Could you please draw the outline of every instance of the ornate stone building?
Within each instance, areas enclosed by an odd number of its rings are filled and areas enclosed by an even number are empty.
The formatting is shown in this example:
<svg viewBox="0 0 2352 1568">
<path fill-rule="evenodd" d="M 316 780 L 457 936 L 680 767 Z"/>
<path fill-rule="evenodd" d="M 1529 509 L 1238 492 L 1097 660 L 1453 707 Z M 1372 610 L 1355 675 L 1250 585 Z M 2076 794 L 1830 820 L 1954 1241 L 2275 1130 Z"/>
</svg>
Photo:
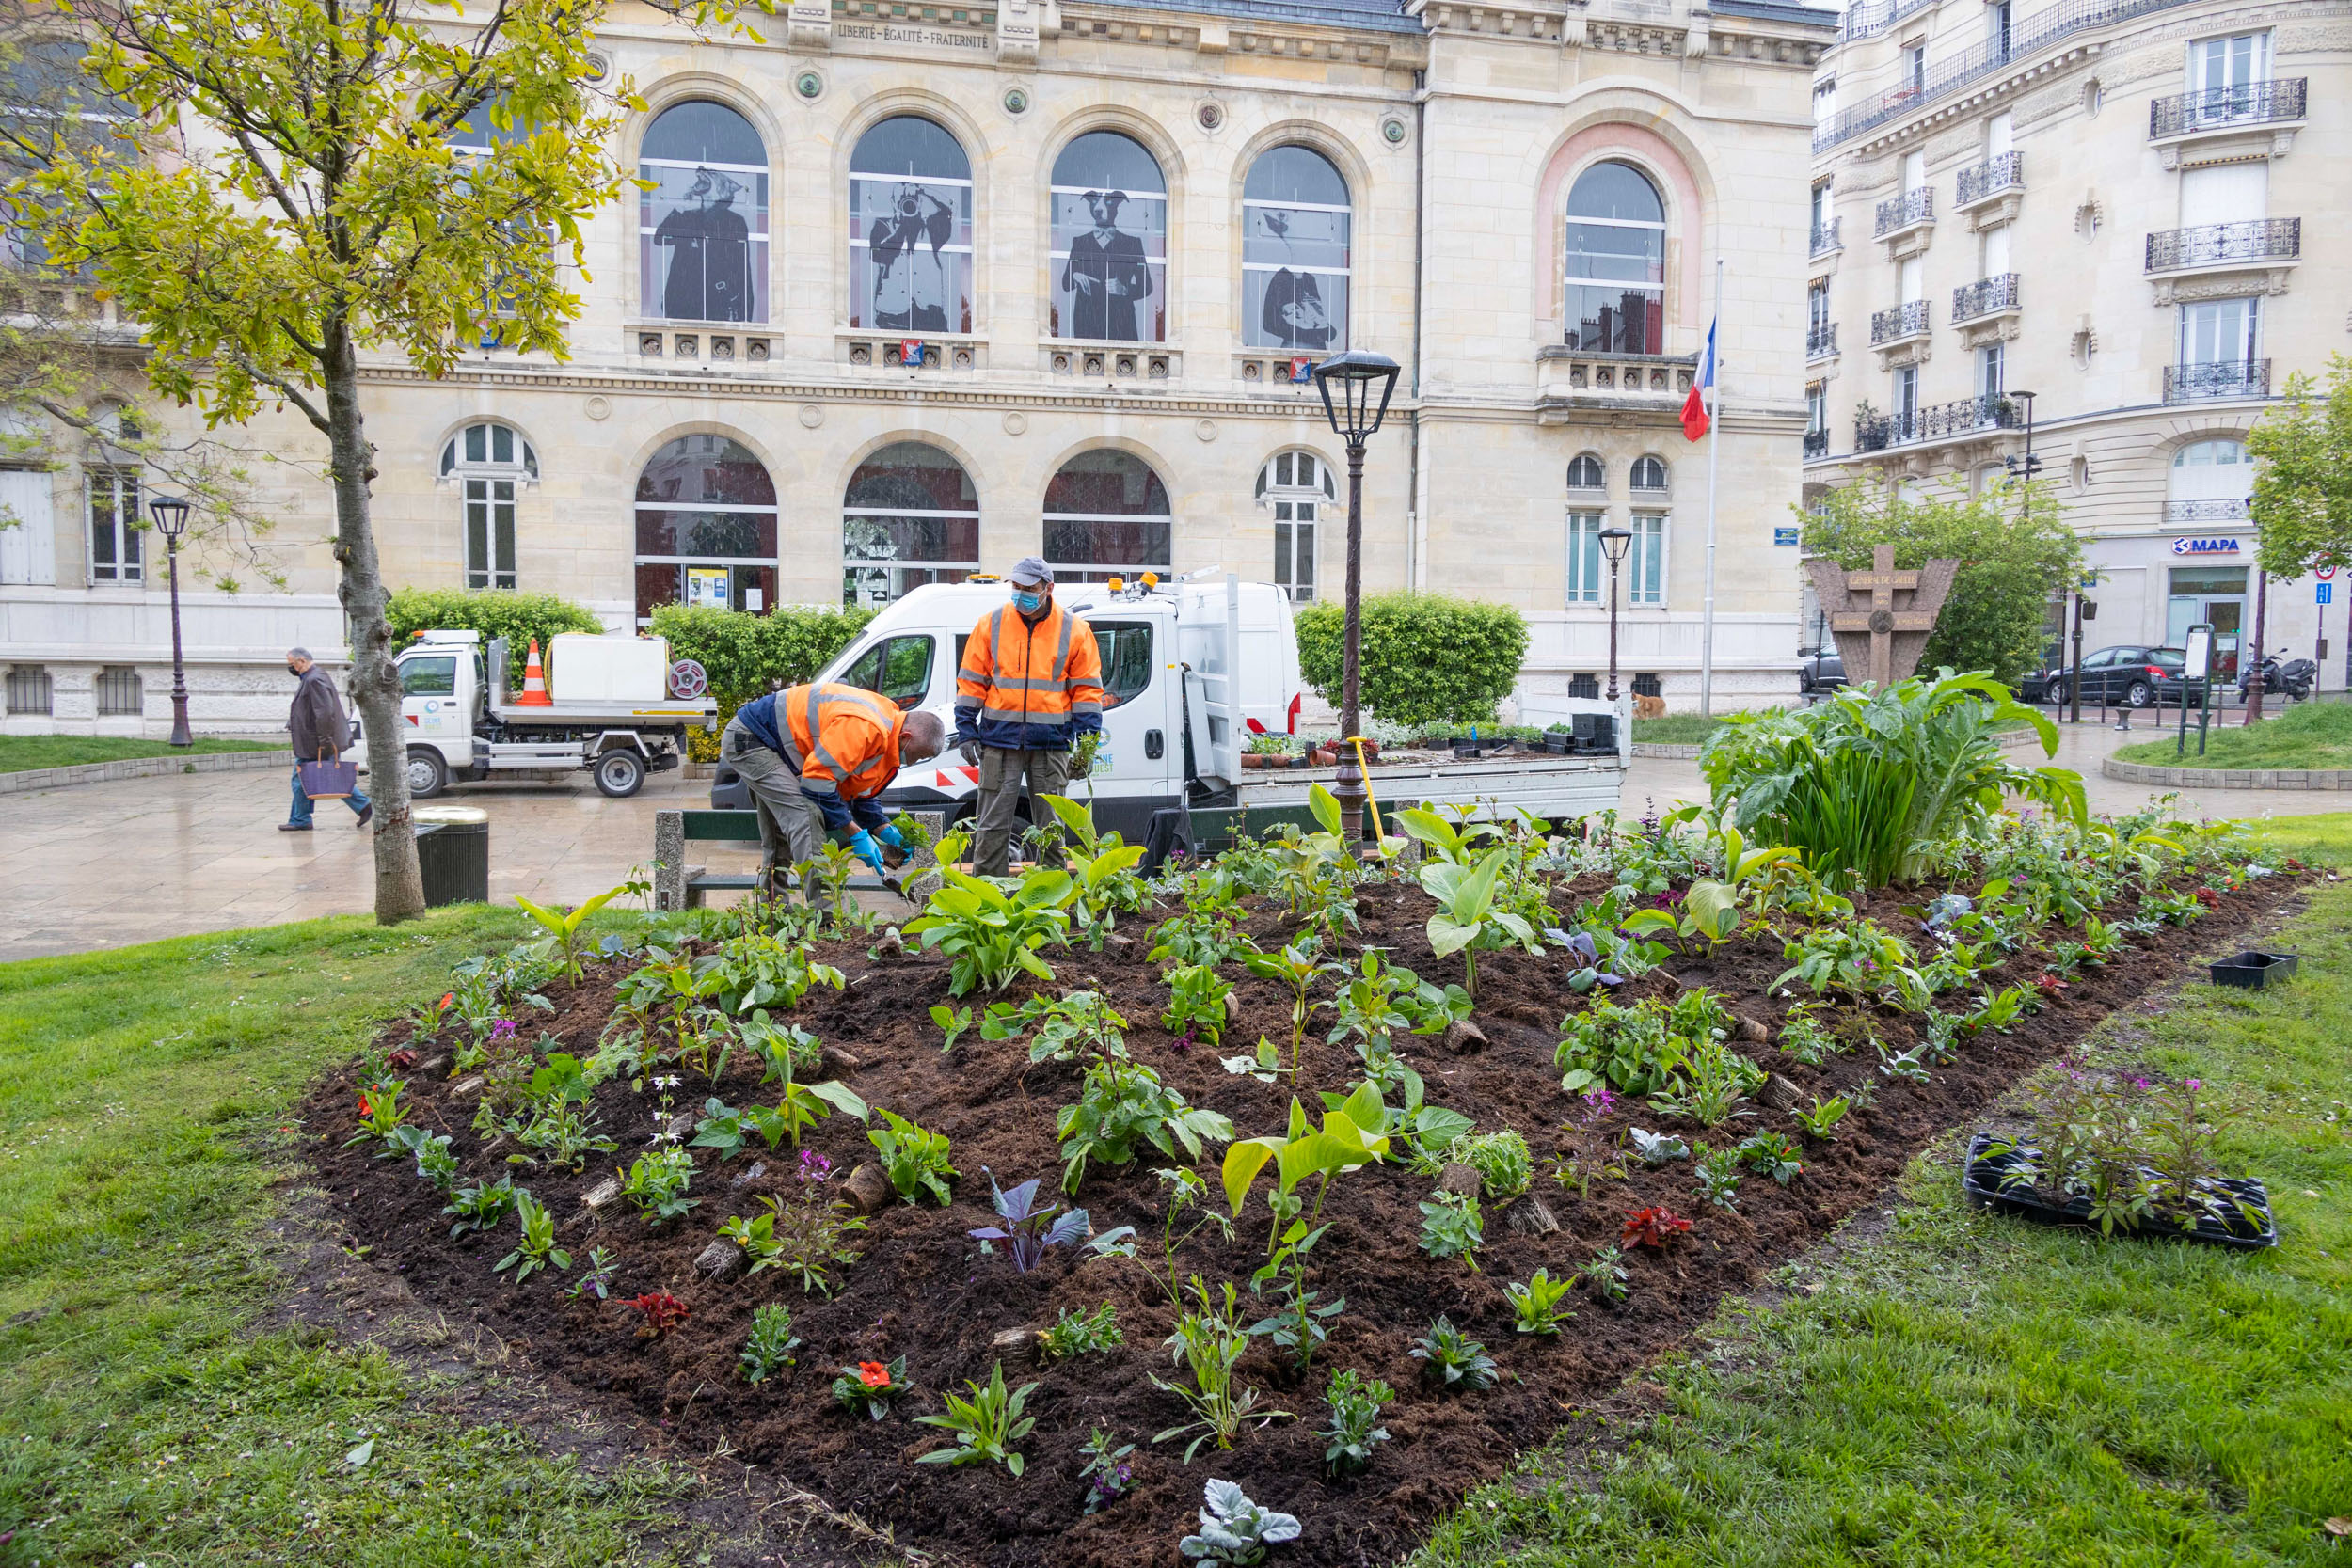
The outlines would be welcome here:
<svg viewBox="0 0 2352 1568">
<path fill-rule="evenodd" d="M 654 188 L 594 216 L 568 362 L 485 348 L 439 382 L 384 361 L 368 377 L 378 530 L 393 582 L 548 589 L 592 604 L 617 630 L 676 599 L 759 613 L 781 604 L 874 600 L 1041 552 L 1072 573 L 1236 571 L 1315 599 L 1335 593 L 1344 563 L 1345 466 L 1304 367 L 1339 348 L 1372 348 L 1406 366 L 1386 427 L 1371 446 L 1364 499 L 1367 588 L 1420 587 L 1516 603 L 1534 625 L 1524 690 L 1562 693 L 1605 666 L 1608 603 L 1598 530 L 1629 528 L 1620 666 L 1685 705 L 1696 691 L 1707 503 L 1706 455 L 1677 425 L 1709 316 L 1714 258 L 1724 255 L 1717 702 L 1794 691 L 1796 550 L 1773 542 L 1798 492 L 1807 90 L 1832 29 L 1821 13 L 1768 0 L 1537 0 L 1512 6 L 1367 0 L 798 1 L 748 40 L 703 40 L 624 0 L 599 39 L 599 63 L 645 97 L 615 153 Z M 127 567 L 115 513 L 135 477 L 100 467 L 11 478 L 46 524 L 18 536 L 0 597 L 0 661 L 44 672 L 52 712 L 11 711 L 10 725 L 136 726 L 135 715 L 99 717 L 102 666 L 139 668 L 150 725 L 164 691 L 155 550 Z M 310 617 L 312 644 L 334 642 L 326 490 L 288 470 L 275 543 L 292 594 L 194 601 L 199 721 L 275 723 L 276 708 L 230 697 L 239 665 L 272 667 L 287 625 Z M 293 455 L 314 446 L 305 430 L 275 424 L 257 436 Z"/>
</svg>

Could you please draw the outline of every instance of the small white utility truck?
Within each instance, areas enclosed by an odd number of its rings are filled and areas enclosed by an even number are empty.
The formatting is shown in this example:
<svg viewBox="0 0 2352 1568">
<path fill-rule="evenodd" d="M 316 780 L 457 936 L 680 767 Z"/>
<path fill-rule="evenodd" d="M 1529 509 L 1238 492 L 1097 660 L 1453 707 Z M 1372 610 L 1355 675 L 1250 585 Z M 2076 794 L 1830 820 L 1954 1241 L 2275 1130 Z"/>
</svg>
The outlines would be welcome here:
<svg viewBox="0 0 2352 1568">
<path fill-rule="evenodd" d="M 1071 795 L 1091 801 L 1095 822 L 1135 843 L 1150 842 L 1155 818 L 1171 812 L 1188 849 L 1198 851 L 1236 823 L 1303 820 L 1311 784 L 1334 782 L 1336 768 L 1258 769 L 1242 764 L 1250 734 L 1293 729 L 1303 691 L 1289 597 L 1279 586 L 1200 574 L 1187 579 L 1118 587 L 1063 582 L 1056 596 L 1091 626 L 1100 646 L 1107 703 L 1090 775 L 1071 784 Z M 1613 746 L 1585 755 L 1515 754 L 1464 762 L 1424 752 L 1382 757 L 1367 776 L 1377 807 L 1447 803 L 1485 817 L 1513 816 L 1520 808 L 1557 821 L 1616 806 L 1624 769 L 1619 752 Z M 920 586 L 884 609 L 817 678 L 853 685 L 938 715 L 952 733 L 957 674 L 964 643 L 980 616 L 1005 603 L 1009 589 L 1000 580 Z M 933 762 L 904 768 L 881 801 L 884 809 L 942 813 L 951 824 L 974 812 L 977 769 L 951 749 Z M 746 809 L 749 795 L 723 759 L 714 780 L 713 807 Z"/>
<path fill-rule="evenodd" d="M 646 773 L 679 767 L 689 729 L 712 729 L 717 712 L 702 668 L 689 660 L 672 661 L 665 639 L 559 634 L 547 651 L 548 705 L 527 705 L 507 699 L 508 646 L 475 630 L 427 630 L 395 657 L 402 687 L 408 791 L 418 800 L 439 796 L 453 781 L 473 782 L 587 769 L 604 796 L 626 799 L 640 790 Z M 364 761 L 363 746 L 351 754 Z"/>
</svg>

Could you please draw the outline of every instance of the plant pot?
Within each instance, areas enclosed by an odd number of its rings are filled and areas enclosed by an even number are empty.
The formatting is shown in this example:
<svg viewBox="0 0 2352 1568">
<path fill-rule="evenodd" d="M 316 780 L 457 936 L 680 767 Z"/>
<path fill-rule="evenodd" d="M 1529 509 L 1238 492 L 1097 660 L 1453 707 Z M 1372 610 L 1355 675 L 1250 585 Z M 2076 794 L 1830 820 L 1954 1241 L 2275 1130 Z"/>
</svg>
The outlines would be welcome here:
<svg viewBox="0 0 2352 1568">
<path fill-rule="evenodd" d="M 2258 990 L 2283 983 L 2292 978 L 2299 965 L 2299 955 L 2249 950 L 2208 966 L 2212 982 L 2219 986 Z"/>
<path fill-rule="evenodd" d="M 1963 1174 L 1963 1192 L 1968 1198 L 1982 1205 L 2041 1223 L 2091 1227 L 2090 1199 L 2077 1196 L 2058 1204 L 2037 1190 L 2021 1185 L 2003 1186 L 2003 1176 L 2024 1161 L 2033 1150 L 1993 1153 L 1994 1133 L 1979 1132 L 1972 1139 Z M 2137 1238 L 2190 1241 L 2254 1251 L 2277 1245 L 2278 1236 L 2264 1184 L 2260 1180 L 2219 1178 L 2214 1183 L 2218 1189 L 2246 1202 L 2254 1212 L 2254 1220 L 2233 1216 L 2229 1223 L 2201 1215 L 2193 1228 L 2184 1229 L 2174 1225 L 2156 1225 L 2118 1233 Z"/>
<path fill-rule="evenodd" d="M 1314 751 L 1309 753 L 1309 759 L 1311 766 L 1321 768 L 1337 766 L 1339 759 L 1338 752 L 1327 749 Z"/>
<path fill-rule="evenodd" d="M 1241 766 L 1246 769 L 1264 769 L 1272 767 L 1277 759 L 1271 753 L 1254 752 L 1244 752 L 1240 758 Z"/>
<path fill-rule="evenodd" d="M 1548 732 L 1536 743 L 1544 753 L 1553 755 L 1565 755 L 1569 751 L 1573 737 L 1567 734 Z"/>
</svg>

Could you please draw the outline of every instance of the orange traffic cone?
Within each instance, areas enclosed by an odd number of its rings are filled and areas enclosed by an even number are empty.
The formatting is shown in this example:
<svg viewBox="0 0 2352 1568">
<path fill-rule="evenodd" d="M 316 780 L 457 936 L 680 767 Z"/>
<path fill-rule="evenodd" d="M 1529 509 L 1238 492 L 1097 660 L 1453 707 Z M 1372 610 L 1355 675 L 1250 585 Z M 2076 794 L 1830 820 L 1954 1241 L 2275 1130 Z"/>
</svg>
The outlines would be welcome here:
<svg viewBox="0 0 2352 1568">
<path fill-rule="evenodd" d="M 547 690 L 541 654 L 538 641 L 534 638 L 530 641 L 523 689 L 515 705 L 523 706 L 552 706 L 551 700 Z"/>
</svg>

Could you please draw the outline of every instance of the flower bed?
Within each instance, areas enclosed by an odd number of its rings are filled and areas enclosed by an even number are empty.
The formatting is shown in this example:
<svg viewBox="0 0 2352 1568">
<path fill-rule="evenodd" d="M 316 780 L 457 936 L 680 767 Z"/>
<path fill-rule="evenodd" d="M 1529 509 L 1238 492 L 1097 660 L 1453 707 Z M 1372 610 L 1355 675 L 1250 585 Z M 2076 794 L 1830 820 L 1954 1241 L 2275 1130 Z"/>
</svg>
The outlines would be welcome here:
<svg viewBox="0 0 2352 1568">
<path fill-rule="evenodd" d="M 2172 851 L 2035 827 L 1948 868 L 1975 901 L 1882 892 L 1839 901 L 1793 868 L 1750 863 L 1698 832 L 1647 830 L 1616 842 L 1455 843 L 1459 864 L 1349 882 L 1306 846 L 1194 874 L 1104 942 L 1037 948 L 1054 976 L 954 997 L 948 958 L 861 934 L 765 942 L 755 913 L 702 912 L 657 934 L 691 945 L 588 960 L 570 984 L 543 957 L 486 965 L 317 1093 L 317 1177 L 351 1231 L 436 1308 L 474 1316 L 544 1369 L 609 1398 L 698 1452 L 720 1440 L 914 1545 L 991 1564 L 1173 1564 L 1214 1478 L 1302 1526 L 1270 1560 L 1314 1565 L 1386 1560 L 1414 1546 L 1438 1513 L 1760 1278 L 1883 1191 L 1910 1157 L 2034 1066 L 2294 896 L 2298 881 L 2213 838 Z M 1067 1197 L 1057 1118 L 1140 1066 L 1156 1076 L 1168 1152 L 1140 1138 L 1123 1165 L 1098 1142 Z M 1366 1017 L 1366 945 L 1417 973 L 1385 1039 L 1423 1085 L 1417 1120 L 1398 1064 L 1333 1026 Z M 1493 881 L 1529 934 L 1482 918 L 1474 979 L 1443 923 L 1472 907 L 1458 885 L 1498 851 Z M 1321 1164 L 1295 1187 L 1308 1248 L 1266 1265 L 1281 1223 L 1266 1201 L 1285 1165 Z M 1292 907 L 1340 928 L 1345 974 L 1281 950 L 1303 930 Z M 1229 1449 L 1198 1423 L 1217 1369 L 1230 1368 Z M 1211 911 L 1225 897 L 1259 957 L 1217 954 Z M 1242 1209 L 1224 1232 L 1232 1150 L 1286 1144 L 1294 1152 L 1242 1164 Z M 1091 993 L 1057 1016 L 987 1017 L 987 1003 Z M 1147 923 L 1174 914 L 1184 950 L 1152 960 Z M 1174 1170 L 1198 1169 L 1198 1201 L 1169 1215 Z M 531 1197 L 510 1209 L 478 1195 L 503 1175 Z M 614 1045 L 642 1015 L 654 1060 Z M 465 1193 L 491 1226 L 453 1237 Z M 658 999 L 709 984 L 690 1008 Z M 1161 977 L 1185 957 L 1213 972 Z"/>
</svg>

